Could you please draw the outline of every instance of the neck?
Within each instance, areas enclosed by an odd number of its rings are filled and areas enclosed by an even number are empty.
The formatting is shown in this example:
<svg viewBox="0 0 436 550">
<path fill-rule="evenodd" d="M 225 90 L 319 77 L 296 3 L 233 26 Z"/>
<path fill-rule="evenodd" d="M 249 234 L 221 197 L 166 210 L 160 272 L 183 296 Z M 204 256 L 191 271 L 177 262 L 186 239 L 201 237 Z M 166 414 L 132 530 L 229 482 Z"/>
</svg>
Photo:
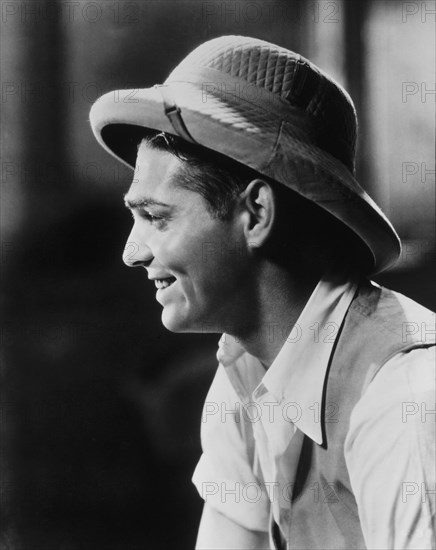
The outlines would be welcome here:
<svg viewBox="0 0 436 550">
<path fill-rule="evenodd" d="M 262 274 L 261 279 L 257 285 L 257 300 L 248 305 L 250 312 L 250 324 L 239 326 L 232 335 L 237 338 L 247 352 L 259 359 L 266 369 L 271 365 L 291 332 L 321 276 L 319 273 L 301 280 L 295 280 L 288 271 L 277 266 L 268 266 Z"/>
</svg>

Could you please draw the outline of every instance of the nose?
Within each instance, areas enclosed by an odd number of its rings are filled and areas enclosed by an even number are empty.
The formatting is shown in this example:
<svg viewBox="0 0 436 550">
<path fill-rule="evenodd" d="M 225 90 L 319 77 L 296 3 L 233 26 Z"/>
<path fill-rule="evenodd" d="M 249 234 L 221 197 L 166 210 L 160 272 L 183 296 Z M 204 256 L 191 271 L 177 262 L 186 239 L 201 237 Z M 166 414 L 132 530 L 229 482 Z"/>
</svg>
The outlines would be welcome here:
<svg viewBox="0 0 436 550">
<path fill-rule="evenodd" d="M 153 255 L 150 249 L 133 229 L 128 238 L 124 249 L 122 259 L 126 266 L 133 267 L 148 266 L 153 259 Z"/>
</svg>

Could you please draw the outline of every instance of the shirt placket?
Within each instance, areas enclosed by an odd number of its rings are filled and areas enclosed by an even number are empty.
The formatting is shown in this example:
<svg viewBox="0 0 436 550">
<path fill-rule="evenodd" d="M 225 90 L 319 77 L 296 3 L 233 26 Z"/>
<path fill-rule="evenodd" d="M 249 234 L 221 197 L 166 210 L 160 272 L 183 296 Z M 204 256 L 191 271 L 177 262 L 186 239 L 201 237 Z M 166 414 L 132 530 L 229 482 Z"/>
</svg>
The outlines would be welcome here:
<svg viewBox="0 0 436 550">
<path fill-rule="evenodd" d="M 289 531 L 289 523 L 291 500 L 291 490 L 299 454 L 298 443 L 292 445 L 296 430 L 294 424 L 287 418 L 284 408 L 287 404 L 277 402 L 262 384 L 253 392 L 253 401 L 255 405 L 256 423 L 252 417 L 254 436 L 267 492 L 270 499 L 273 519 L 280 528 L 284 536 Z"/>
</svg>

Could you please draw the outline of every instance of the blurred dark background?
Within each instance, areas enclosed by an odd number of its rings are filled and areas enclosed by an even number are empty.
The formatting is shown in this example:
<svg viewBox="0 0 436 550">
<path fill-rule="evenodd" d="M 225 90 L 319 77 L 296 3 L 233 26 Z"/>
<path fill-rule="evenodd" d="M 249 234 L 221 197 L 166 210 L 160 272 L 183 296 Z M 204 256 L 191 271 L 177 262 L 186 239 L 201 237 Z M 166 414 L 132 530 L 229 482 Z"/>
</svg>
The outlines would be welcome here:
<svg viewBox="0 0 436 550">
<path fill-rule="evenodd" d="M 0 550 L 144 549 L 193 548 L 202 504 L 189 480 L 200 454 L 199 432 L 202 403 L 216 367 L 215 354 L 218 336 L 171 334 L 160 326 L 160 310 L 141 270 L 127 270 L 120 260 L 131 221 L 121 202 L 132 175 L 98 147 L 90 131 L 88 115 L 91 104 L 101 94 L 112 89 L 142 87 L 162 82 L 176 63 L 202 41 L 224 34 L 247 34 L 274 42 L 310 57 L 349 89 L 360 116 L 358 174 L 361 182 L 392 220 L 405 244 L 398 266 L 375 280 L 409 295 L 429 308 L 436 306 L 432 284 L 435 280 L 434 121 L 434 2 L 361 1 L 122 1 L 2 1 L 1 40 L 1 257 L 2 305 L 0 381 Z"/>
</svg>

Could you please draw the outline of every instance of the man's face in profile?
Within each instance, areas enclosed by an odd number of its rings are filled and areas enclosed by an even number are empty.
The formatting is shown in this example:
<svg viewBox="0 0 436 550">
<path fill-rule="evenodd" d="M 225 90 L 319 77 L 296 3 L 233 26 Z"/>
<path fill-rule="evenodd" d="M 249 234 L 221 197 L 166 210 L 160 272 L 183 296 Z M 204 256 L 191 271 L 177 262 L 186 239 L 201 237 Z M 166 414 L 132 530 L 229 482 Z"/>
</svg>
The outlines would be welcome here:
<svg viewBox="0 0 436 550">
<path fill-rule="evenodd" d="M 228 220 L 219 219 L 211 213 L 205 200 L 201 195 L 178 184 L 178 176 L 184 168 L 183 162 L 169 152 L 150 148 L 144 142 L 139 149 L 133 182 L 125 198 L 126 205 L 133 213 L 134 225 L 128 239 L 123 259 L 128 266 L 144 266 L 157 291 L 156 299 L 163 306 L 162 321 L 166 328 L 175 332 L 220 332 L 240 321 L 247 322 L 247 306 L 249 263 L 249 257 L 243 243 L 244 238 L 240 213 L 236 213 Z"/>
</svg>

